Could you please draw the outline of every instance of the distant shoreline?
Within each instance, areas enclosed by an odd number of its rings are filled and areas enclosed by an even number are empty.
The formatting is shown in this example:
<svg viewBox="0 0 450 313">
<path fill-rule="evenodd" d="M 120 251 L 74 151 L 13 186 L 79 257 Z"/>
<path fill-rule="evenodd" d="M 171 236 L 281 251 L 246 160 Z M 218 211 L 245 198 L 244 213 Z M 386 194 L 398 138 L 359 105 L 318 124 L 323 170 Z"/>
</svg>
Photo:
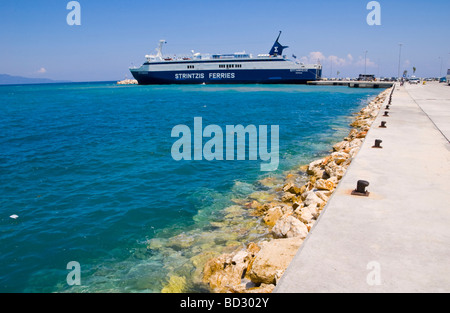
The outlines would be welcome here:
<svg viewBox="0 0 450 313">
<path fill-rule="evenodd" d="M 117 81 L 85 81 L 81 82 L 65 81 L 53 81 L 55 82 L 27 83 L 0 83 L 0 87 L 7 86 L 21 86 L 40 85 L 53 85 L 72 84 L 98 84 L 111 83 L 116 85 Z"/>
</svg>

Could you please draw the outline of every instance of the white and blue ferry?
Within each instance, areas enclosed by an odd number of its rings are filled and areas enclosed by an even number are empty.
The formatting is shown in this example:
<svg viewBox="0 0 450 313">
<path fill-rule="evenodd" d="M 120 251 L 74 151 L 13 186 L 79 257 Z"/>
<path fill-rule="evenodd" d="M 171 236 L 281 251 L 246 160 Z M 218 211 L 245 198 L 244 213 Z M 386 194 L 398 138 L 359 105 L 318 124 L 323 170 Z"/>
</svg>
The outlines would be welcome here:
<svg viewBox="0 0 450 313">
<path fill-rule="evenodd" d="M 146 55 L 146 62 L 139 67 L 130 68 L 132 75 L 141 85 L 158 84 L 300 84 L 321 79 L 322 66 L 318 64 L 304 64 L 296 60 L 287 59 L 282 50 L 289 47 L 279 44 L 280 32 L 269 54 L 260 54 L 255 57 L 244 52 L 239 52 L 232 54 L 218 54 L 206 55 L 192 52 L 190 57 L 164 57 L 161 50 L 166 40 L 160 40 L 156 55 Z"/>
</svg>

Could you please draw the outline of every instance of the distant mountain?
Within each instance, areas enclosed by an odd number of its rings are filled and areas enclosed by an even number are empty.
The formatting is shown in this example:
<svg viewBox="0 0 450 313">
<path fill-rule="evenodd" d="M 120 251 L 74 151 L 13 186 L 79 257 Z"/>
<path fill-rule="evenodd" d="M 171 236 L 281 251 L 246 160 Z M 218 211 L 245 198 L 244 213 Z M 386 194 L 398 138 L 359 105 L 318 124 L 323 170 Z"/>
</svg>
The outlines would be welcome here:
<svg viewBox="0 0 450 313">
<path fill-rule="evenodd" d="M 13 84 L 33 84 L 54 83 L 61 83 L 70 82 L 68 81 L 60 81 L 43 78 L 30 78 L 18 76 L 13 76 L 6 74 L 0 74 L 0 85 Z"/>
</svg>

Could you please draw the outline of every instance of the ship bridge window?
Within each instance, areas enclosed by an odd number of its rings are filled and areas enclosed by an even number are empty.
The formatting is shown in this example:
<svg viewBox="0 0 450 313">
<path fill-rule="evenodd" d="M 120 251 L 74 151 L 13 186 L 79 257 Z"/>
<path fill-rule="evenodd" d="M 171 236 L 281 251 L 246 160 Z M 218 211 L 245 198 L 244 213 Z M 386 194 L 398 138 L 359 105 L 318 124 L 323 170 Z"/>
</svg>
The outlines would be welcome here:
<svg viewBox="0 0 450 313">
<path fill-rule="evenodd" d="M 194 65 L 187 65 L 187 68 L 190 69 L 194 69 Z"/>
<path fill-rule="evenodd" d="M 235 68 L 242 68 L 242 64 L 221 64 L 220 63 L 219 68 L 228 68 L 226 69 Z"/>
</svg>

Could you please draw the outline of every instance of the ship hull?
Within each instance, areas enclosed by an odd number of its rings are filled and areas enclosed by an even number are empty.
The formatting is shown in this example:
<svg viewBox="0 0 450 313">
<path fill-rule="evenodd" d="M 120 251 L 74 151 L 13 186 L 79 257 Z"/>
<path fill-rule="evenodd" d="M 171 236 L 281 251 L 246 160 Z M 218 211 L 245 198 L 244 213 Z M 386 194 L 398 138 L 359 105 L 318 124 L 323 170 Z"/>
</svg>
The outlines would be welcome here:
<svg viewBox="0 0 450 313">
<path fill-rule="evenodd" d="M 234 71 L 224 70 L 176 71 L 178 70 L 168 71 L 143 71 L 139 69 L 130 69 L 131 73 L 140 85 L 173 84 L 304 84 L 308 81 L 314 81 L 321 78 L 321 69 L 265 69 L 259 69 L 237 70 Z"/>
</svg>

